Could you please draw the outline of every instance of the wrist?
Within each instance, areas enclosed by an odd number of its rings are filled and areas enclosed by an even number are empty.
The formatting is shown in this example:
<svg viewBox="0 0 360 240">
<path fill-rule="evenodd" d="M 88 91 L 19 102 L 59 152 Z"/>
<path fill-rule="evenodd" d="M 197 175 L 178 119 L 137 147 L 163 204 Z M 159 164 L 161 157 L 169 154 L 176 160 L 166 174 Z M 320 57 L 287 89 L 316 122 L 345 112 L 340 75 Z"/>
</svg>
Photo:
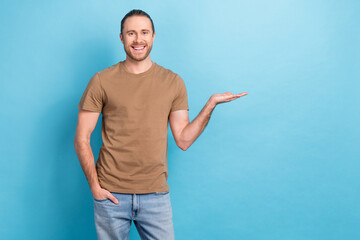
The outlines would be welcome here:
<svg viewBox="0 0 360 240">
<path fill-rule="evenodd" d="M 100 189 L 101 189 L 100 185 L 98 184 L 91 186 L 90 189 L 92 193 L 96 192 Z"/>
<path fill-rule="evenodd" d="M 207 104 L 211 109 L 215 108 L 217 104 L 216 103 L 214 99 L 212 98 L 210 98 L 207 103 Z"/>
</svg>

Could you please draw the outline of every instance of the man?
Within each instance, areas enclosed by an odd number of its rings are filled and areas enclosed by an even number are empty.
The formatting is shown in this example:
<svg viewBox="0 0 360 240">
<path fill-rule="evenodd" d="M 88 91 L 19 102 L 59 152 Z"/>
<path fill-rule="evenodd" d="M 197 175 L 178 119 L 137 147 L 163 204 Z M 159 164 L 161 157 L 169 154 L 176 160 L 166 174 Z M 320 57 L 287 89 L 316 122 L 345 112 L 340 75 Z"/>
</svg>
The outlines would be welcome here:
<svg viewBox="0 0 360 240">
<path fill-rule="evenodd" d="M 167 182 L 168 173 L 167 162 L 167 131 L 169 122 L 177 146 L 183 150 L 187 150 L 203 131 L 209 120 L 212 112 L 217 104 L 231 101 L 247 94 L 243 93 L 234 95 L 229 92 L 222 94 L 213 94 L 198 116 L 190 124 L 188 113 L 187 93 L 184 81 L 175 73 L 158 65 L 151 60 L 150 54 L 155 36 L 154 26 L 152 20 L 148 14 L 140 10 L 132 10 L 122 19 L 120 37 L 126 53 L 126 60 L 98 72 L 92 77 L 80 101 L 77 127 L 74 144 L 80 163 L 88 181 L 94 200 L 95 225 L 99 239 L 128 239 L 130 227 L 133 220 L 141 238 L 146 239 L 174 239 L 174 234 L 169 189 Z M 96 165 L 90 144 L 90 137 L 101 112 L 103 114 L 102 125 L 102 136 L 103 142 Z"/>
</svg>

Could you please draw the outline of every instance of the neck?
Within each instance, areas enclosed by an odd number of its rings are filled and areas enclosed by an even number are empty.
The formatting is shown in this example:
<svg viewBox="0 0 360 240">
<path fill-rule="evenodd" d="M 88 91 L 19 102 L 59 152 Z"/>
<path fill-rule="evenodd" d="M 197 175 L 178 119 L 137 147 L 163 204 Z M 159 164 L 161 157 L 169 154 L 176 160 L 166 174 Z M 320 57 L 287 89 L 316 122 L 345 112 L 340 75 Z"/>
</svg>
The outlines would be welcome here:
<svg viewBox="0 0 360 240">
<path fill-rule="evenodd" d="M 152 65 L 152 60 L 151 62 L 150 54 L 147 58 L 142 61 L 136 61 L 128 57 L 126 59 L 124 62 L 124 64 L 126 68 L 130 73 L 139 74 L 144 72 L 150 69 Z"/>
</svg>

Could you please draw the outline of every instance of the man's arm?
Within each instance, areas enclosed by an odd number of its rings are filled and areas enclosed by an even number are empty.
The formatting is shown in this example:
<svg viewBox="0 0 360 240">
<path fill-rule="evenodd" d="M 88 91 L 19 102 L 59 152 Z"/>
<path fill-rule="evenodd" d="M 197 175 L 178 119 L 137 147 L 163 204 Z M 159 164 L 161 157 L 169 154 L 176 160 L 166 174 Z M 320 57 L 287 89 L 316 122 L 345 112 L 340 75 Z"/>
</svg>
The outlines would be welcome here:
<svg viewBox="0 0 360 240">
<path fill-rule="evenodd" d="M 222 94 L 213 94 L 208 101 L 197 117 L 190 123 L 189 120 L 189 116 L 187 110 L 180 110 L 171 112 L 169 116 L 169 121 L 172 132 L 177 146 L 183 150 L 187 150 L 200 135 L 206 126 L 216 105 L 222 103 L 231 101 L 243 96 L 247 95 L 247 92 L 242 93 L 233 95 L 229 92 Z"/>
<path fill-rule="evenodd" d="M 108 198 L 117 204 L 118 202 L 116 198 L 108 191 L 104 189 L 102 189 L 98 181 L 98 178 L 95 166 L 95 162 L 93 154 L 90 143 L 90 138 L 98 120 L 100 113 L 82 110 L 80 110 L 78 114 L 78 121 L 75 136 L 74 144 L 76 152 L 82 168 L 85 174 L 94 198 L 97 199 L 104 199 Z"/>
</svg>

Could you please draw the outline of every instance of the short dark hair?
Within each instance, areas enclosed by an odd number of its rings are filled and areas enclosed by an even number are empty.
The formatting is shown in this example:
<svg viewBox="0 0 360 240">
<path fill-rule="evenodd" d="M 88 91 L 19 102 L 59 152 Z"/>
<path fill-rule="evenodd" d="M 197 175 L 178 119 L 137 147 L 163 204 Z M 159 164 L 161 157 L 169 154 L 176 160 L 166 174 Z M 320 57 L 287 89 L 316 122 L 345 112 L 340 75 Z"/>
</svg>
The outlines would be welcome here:
<svg viewBox="0 0 360 240">
<path fill-rule="evenodd" d="M 121 22 L 121 26 L 120 33 L 122 34 L 123 29 L 125 20 L 130 17 L 133 16 L 144 16 L 146 17 L 151 21 L 153 33 L 155 33 L 155 30 L 153 22 L 150 16 L 145 12 L 141 10 L 137 9 L 133 9 L 124 16 Z"/>
</svg>

